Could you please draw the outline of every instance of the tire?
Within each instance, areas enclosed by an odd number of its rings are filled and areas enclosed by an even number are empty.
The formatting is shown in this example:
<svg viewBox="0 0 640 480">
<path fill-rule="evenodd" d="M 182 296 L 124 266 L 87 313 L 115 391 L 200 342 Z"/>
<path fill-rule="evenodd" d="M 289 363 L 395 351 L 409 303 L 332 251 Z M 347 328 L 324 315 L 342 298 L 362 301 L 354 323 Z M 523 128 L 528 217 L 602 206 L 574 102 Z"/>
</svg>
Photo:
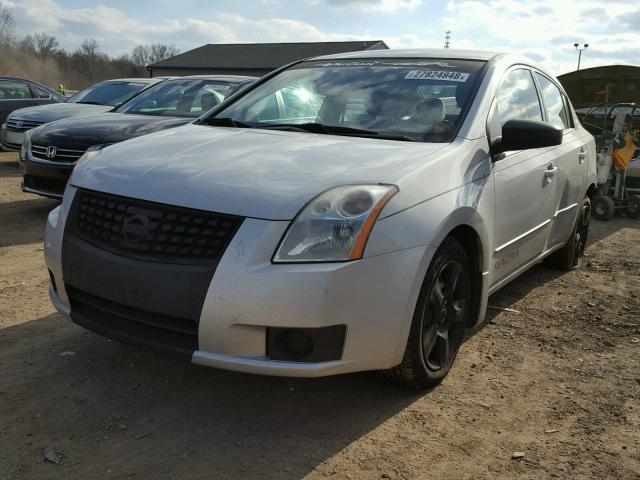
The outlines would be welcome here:
<svg viewBox="0 0 640 480">
<path fill-rule="evenodd" d="M 388 376 L 393 378 L 408 386 L 421 389 L 433 387 L 440 383 L 449 371 L 460 348 L 471 310 L 471 274 L 468 256 L 459 241 L 452 237 L 447 237 L 436 252 L 423 282 L 417 303 L 402 363 L 386 372 Z"/>
<path fill-rule="evenodd" d="M 640 195 L 631 195 L 628 202 L 629 206 L 626 209 L 626 213 L 628 217 L 637 219 L 640 218 Z"/>
<path fill-rule="evenodd" d="M 591 213 L 591 202 L 589 197 L 585 197 L 581 203 L 574 228 L 568 241 L 561 249 L 553 253 L 548 259 L 548 263 L 555 267 L 565 270 L 571 270 L 579 267 L 584 253 L 588 236 Z M 608 197 L 599 197 L 608 199 L 612 200 Z"/>
<path fill-rule="evenodd" d="M 593 201 L 592 209 L 593 213 L 593 217 L 599 220 L 606 221 L 613 217 L 615 213 L 615 205 L 614 201 L 610 197 L 604 196 L 596 196 Z"/>
</svg>

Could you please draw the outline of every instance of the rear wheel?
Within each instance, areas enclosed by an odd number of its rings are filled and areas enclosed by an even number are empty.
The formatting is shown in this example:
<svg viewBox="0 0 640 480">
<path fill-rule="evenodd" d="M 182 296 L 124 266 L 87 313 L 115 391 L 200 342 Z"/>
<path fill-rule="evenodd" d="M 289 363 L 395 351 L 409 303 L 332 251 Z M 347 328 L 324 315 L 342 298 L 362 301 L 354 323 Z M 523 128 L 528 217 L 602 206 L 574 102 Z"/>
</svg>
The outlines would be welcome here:
<svg viewBox="0 0 640 480">
<path fill-rule="evenodd" d="M 637 219 L 640 218 L 640 195 L 631 195 L 629 198 L 628 206 L 626 209 L 626 213 L 629 217 Z"/>
<path fill-rule="evenodd" d="M 606 221 L 613 217 L 615 213 L 615 202 L 610 197 L 604 196 L 595 196 L 593 203 L 593 215 L 595 219 Z"/>
<path fill-rule="evenodd" d="M 463 246 L 454 238 L 448 236 L 436 252 L 428 270 L 419 295 L 405 352 L 402 363 L 396 367 L 388 371 L 388 375 L 407 385 L 417 388 L 425 388 L 437 385 L 448 373 L 456 357 L 463 338 L 471 305 L 471 288 L 469 260 Z"/>
<path fill-rule="evenodd" d="M 559 268 L 569 270 L 579 267 L 586 245 L 589 229 L 591 214 L 591 202 L 589 197 L 585 197 L 582 202 L 578 214 L 574 228 L 569 239 L 563 248 L 553 253 L 549 258 L 549 263 Z M 608 197 L 600 197 L 605 198 L 612 200 Z"/>
</svg>

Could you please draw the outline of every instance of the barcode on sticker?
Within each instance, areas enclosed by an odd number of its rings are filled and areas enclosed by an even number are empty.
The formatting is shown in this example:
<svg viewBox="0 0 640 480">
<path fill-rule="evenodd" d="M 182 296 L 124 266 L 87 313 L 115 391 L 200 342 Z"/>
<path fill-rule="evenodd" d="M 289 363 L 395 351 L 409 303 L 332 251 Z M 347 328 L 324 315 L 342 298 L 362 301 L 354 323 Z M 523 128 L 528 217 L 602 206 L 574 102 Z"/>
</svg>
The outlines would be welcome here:
<svg viewBox="0 0 640 480">
<path fill-rule="evenodd" d="M 437 80 L 461 82 L 466 82 L 469 77 L 469 73 L 452 71 L 439 71 L 431 70 L 423 71 L 418 70 L 414 71 L 410 71 L 406 74 L 405 79 L 416 79 Z"/>
<path fill-rule="evenodd" d="M 211 88 L 215 90 L 220 90 L 222 91 L 230 89 L 230 87 L 229 85 L 219 84 L 213 84 L 215 85 L 210 85 L 209 88 Z"/>
</svg>

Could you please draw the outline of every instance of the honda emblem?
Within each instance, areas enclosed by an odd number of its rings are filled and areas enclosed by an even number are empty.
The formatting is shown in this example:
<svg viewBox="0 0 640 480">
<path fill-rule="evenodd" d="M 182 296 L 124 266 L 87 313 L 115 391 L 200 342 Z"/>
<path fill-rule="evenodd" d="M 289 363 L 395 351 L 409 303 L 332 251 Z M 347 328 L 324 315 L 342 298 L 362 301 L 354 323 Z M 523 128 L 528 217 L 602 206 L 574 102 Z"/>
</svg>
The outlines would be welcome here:
<svg viewBox="0 0 640 480">
<path fill-rule="evenodd" d="M 57 147 L 55 146 L 48 146 L 46 150 L 46 157 L 49 158 L 54 158 L 56 155 L 57 151 Z"/>
</svg>

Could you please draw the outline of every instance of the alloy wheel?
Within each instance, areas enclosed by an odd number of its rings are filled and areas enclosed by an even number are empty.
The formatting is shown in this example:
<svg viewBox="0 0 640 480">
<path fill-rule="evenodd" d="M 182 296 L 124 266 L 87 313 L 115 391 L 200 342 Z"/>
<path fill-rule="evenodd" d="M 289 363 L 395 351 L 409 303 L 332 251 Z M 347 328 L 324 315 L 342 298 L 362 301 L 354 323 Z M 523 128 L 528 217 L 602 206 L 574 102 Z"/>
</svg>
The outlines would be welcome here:
<svg viewBox="0 0 640 480">
<path fill-rule="evenodd" d="M 428 369 L 435 372 L 448 367 L 453 360 L 456 354 L 464 333 L 467 308 L 470 302 L 470 289 L 468 276 L 462 264 L 455 260 L 450 260 L 441 267 L 432 286 L 424 309 L 422 321 L 422 351 L 424 361 Z"/>
</svg>

